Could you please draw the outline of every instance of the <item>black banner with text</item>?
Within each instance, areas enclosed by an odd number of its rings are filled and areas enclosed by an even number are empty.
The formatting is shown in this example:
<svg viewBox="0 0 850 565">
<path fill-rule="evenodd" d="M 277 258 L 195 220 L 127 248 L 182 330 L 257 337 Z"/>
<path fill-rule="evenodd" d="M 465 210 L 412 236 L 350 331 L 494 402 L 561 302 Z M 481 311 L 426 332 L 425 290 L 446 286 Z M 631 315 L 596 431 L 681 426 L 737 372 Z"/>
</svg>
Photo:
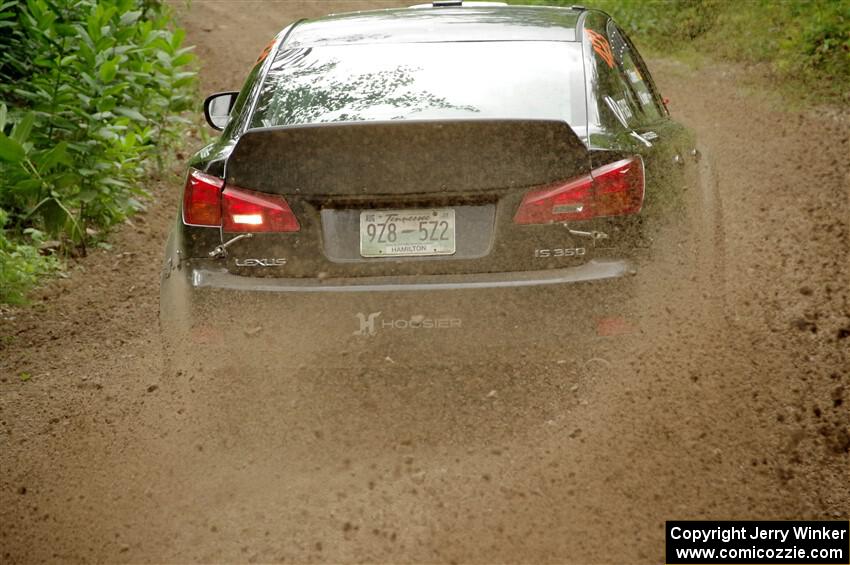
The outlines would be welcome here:
<svg viewBox="0 0 850 565">
<path fill-rule="evenodd" d="M 666 526 L 666 563 L 670 565 L 679 564 L 740 564 L 796 564 L 819 565 L 850 564 L 850 522 L 844 521 L 667 521 Z"/>
</svg>

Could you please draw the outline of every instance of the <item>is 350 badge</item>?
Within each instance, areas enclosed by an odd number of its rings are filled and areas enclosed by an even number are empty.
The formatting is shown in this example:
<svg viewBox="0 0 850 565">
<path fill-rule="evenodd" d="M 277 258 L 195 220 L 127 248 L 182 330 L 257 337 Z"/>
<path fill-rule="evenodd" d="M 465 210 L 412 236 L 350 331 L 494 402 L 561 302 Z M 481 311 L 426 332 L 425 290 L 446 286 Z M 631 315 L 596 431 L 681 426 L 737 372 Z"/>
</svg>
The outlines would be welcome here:
<svg viewBox="0 0 850 565">
<path fill-rule="evenodd" d="M 554 257 L 552 258 L 567 257 L 579 257 L 586 254 L 586 248 L 579 247 L 577 248 L 563 248 L 541 249 L 535 249 L 534 254 L 535 258 L 547 258 Z"/>
</svg>

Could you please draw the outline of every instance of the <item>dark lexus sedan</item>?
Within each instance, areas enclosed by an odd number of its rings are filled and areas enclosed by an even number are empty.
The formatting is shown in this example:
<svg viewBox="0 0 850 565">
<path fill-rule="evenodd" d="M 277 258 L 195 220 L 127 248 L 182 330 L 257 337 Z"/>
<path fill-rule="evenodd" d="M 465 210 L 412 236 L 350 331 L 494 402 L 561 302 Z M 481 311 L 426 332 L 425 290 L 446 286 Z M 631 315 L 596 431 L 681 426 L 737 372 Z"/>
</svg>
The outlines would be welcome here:
<svg viewBox="0 0 850 565">
<path fill-rule="evenodd" d="M 205 104 L 206 119 L 222 136 L 190 158 L 181 206 L 166 246 L 161 289 L 161 319 L 168 341 L 208 360 L 242 354 L 271 364 L 332 362 L 453 363 L 468 356 L 492 359 L 502 355 L 564 358 L 585 355 L 596 341 L 628 330 L 634 310 L 634 288 L 654 244 L 687 216 L 683 197 L 696 152 L 688 131 L 672 120 L 646 66 L 630 40 L 606 13 L 583 8 L 511 6 L 482 2 L 437 2 L 408 8 L 342 14 L 290 24 L 264 49 L 240 91 L 210 95 Z"/>
</svg>

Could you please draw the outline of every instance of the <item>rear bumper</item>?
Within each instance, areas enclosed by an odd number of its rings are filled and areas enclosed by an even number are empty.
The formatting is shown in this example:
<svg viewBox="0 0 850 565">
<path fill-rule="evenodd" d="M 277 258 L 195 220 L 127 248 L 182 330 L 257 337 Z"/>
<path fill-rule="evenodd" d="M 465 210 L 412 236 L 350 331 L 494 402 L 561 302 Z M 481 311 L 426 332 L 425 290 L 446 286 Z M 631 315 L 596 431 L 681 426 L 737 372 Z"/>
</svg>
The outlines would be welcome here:
<svg viewBox="0 0 850 565">
<path fill-rule="evenodd" d="M 455 275 L 436 275 L 389 277 L 362 277 L 342 282 L 318 279 L 279 279 L 238 276 L 225 271 L 205 269 L 193 269 L 190 274 L 191 286 L 197 289 L 212 289 L 259 292 L 287 292 L 302 293 L 325 292 L 333 293 L 356 292 L 397 292 L 507 288 L 552 285 L 619 279 L 634 273 L 634 268 L 630 262 L 622 260 L 593 260 L 584 264 L 568 268 L 508 273 L 490 273 Z"/>
<path fill-rule="evenodd" d="M 599 260 L 572 267 L 547 271 L 443 276 L 359 278 L 342 281 L 334 280 L 245 277 L 202 267 L 176 269 L 163 278 L 161 304 L 163 327 L 178 333 L 172 341 L 190 349 L 182 354 L 201 354 L 202 358 L 293 365 L 353 366 L 389 363 L 412 364 L 440 364 L 524 357 L 542 361 L 592 357 L 593 344 L 606 340 L 598 335 L 599 320 L 629 318 L 633 264 L 620 260 Z"/>
</svg>

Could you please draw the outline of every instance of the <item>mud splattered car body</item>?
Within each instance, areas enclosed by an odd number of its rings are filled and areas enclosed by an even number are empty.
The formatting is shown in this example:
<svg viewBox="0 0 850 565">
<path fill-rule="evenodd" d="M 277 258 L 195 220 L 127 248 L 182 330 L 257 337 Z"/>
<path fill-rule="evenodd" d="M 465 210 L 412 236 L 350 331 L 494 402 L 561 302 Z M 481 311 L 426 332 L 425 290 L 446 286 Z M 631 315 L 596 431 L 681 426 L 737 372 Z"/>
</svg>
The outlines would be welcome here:
<svg viewBox="0 0 850 565">
<path fill-rule="evenodd" d="M 162 279 L 162 326 L 181 333 L 177 342 L 211 347 L 248 340 L 265 352 L 321 358 L 338 352 L 346 356 L 368 348 L 371 358 L 452 359 L 453 355 L 513 345 L 542 348 L 562 357 L 564 345 L 598 333 L 599 321 L 622 313 L 632 277 L 660 227 L 679 214 L 693 143 L 687 131 L 670 117 L 646 67 L 632 43 L 606 13 L 578 8 L 526 7 L 466 3 L 460 6 L 427 6 L 336 15 L 291 24 L 264 50 L 240 92 L 217 94 L 206 102 L 207 117 L 223 134 L 191 159 L 181 208 L 167 244 Z"/>
</svg>

